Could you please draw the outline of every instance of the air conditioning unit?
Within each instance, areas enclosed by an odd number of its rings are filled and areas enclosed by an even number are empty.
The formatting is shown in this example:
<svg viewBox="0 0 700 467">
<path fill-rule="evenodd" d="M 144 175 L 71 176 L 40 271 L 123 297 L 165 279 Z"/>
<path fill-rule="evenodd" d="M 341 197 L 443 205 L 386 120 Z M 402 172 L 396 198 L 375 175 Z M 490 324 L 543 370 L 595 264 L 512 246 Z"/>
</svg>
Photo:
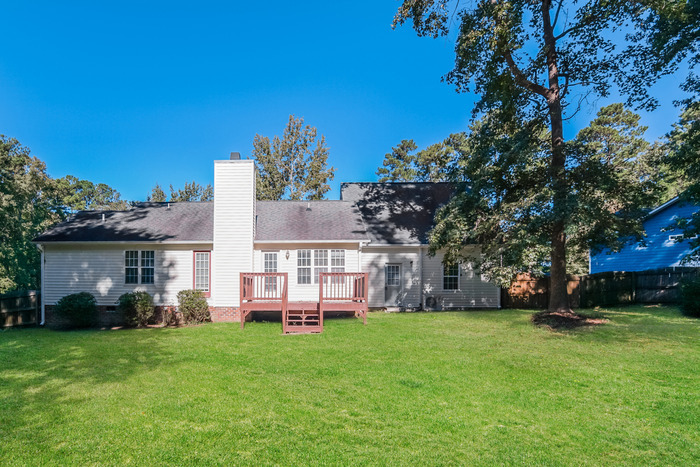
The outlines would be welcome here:
<svg viewBox="0 0 700 467">
<path fill-rule="evenodd" d="M 425 300 L 425 308 L 428 310 L 437 310 L 442 308 L 442 298 L 441 296 L 437 296 L 431 295 L 432 296 L 427 296 Z"/>
</svg>

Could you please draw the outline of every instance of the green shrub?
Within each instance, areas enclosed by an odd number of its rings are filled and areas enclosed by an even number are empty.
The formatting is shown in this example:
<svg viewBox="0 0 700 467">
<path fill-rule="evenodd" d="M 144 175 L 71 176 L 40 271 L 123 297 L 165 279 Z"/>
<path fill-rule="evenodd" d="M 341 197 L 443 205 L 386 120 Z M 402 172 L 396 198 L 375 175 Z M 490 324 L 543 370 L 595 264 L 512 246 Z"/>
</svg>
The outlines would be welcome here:
<svg viewBox="0 0 700 467">
<path fill-rule="evenodd" d="M 63 319 L 62 327 L 71 328 L 82 328 L 91 327 L 97 324 L 98 320 L 98 311 L 95 297 L 91 294 L 87 292 L 81 292 L 62 297 L 57 303 L 54 309 L 57 316 Z"/>
<path fill-rule="evenodd" d="M 117 310 L 123 313 L 126 324 L 130 326 L 135 326 L 139 327 L 147 325 L 149 321 L 153 318 L 155 311 L 152 297 L 146 291 L 137 291 L 123 294 L 119 298 L 117 304 Z"/>
<path fill-rule="evenodd" d="M 186 323 L 191 324 L 206 322 L 211 320 L 207 301 L 201 291 L 189 289 L 190 290 L 182 290 L 177 294 L 178 302 L 178 310 L 182 315 L 182 317 Z"/>
<path fill-rule="evenodd" d="M 700 276 L 698 277 L 684 279 L 681 284 L 681 310 L 685 315 L 695 317 L 700 317 Z"/>
</svg>

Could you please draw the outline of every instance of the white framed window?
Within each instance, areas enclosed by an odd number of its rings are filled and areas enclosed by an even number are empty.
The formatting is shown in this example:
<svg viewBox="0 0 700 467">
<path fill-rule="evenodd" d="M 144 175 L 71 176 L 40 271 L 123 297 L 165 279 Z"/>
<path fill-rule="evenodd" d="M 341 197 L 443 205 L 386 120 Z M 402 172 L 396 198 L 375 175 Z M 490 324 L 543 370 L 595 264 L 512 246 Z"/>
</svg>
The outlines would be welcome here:
<svg viewBox="0 0 700 467">
<path fill-rule="evenodd" d="M 203 292 L 205 296 L 210 296 L 210 279 L 211 251 L 194 251 L 194 282 L 193 287 L 195 290 L 199 290 Z"/>
<path fill-rule="evenodd" d="M 396 287 L 402 286 L 400 281 L 401 275 L 401 268 L 400 264 L 385 264 L 385 286 Z"/>
<path fill-rule="evenodd" d="M 297 250 L 297 284 L 311 284 L 311 265 L 312 257 L 311 250 Z"/>
<path fill-rule="evenodd" d="M 276 273 L 278 265 L 278 252 L 263 252 L 263 260 L 264 272 L 269 273 Z M 277 277 L 266 277 L 264 285 L 266 293 L 276 293 L 277 289 Z"/>
<path fill-rule="evenodd" d="M 155 276 L 155 252 L 151 250 L 140 251 L 134 250 L 125 251 L 125 284 L 153 284 Z"/>
<path fill-rule="evenodd" d="M 138 270 L 139 262 L 139 251 L 125 251 L 125 284 L 138 284 L 139 274 L 139 268 Z"/>
<path fill-rule="evenodd" d="M 322 272 L 345 272 L 345 250 L 341 249 L 315 249 L 313 250 L 307 249 L 297 251 L 297 284 L 319 284 L 319 274 Z"/>
<path fill-rule="evenodd" d="M 319 274 L 322 272 L 328 272 L 328 266 L 329 260 L 328 250 L 314 250 L 314 284 L 319 284 Z"/>
<path fill-rule="evenodd" d="M 459 286 L 460 268 L 458 263 L 456 264 L 447 264 L 443 265 L 443 290 L 459 290 Z"/>
</svg>

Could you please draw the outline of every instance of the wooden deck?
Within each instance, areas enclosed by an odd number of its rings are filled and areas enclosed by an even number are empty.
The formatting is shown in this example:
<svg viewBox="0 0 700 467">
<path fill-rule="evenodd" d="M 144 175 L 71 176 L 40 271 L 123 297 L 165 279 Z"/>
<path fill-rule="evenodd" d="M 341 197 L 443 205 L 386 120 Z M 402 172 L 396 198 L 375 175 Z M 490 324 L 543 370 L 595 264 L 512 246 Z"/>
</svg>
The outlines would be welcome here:
<svg viewBox="0 0 700 467">
<path fill-rule="evenodd" d="M 324 312 L 354 312 L 355 316 L 363 319 L 366 326 L 367 302 L 367 273 L 319 273 L 319 301 L 288 301 L 288 273 L 241 273 L 240 308 L 242 330 L 249 314 L 255 311 L 280 311 L 282 315 L 283 330 L 284 334 L 311 333 L 320 333 L 323 329 Z"/>
</svg>

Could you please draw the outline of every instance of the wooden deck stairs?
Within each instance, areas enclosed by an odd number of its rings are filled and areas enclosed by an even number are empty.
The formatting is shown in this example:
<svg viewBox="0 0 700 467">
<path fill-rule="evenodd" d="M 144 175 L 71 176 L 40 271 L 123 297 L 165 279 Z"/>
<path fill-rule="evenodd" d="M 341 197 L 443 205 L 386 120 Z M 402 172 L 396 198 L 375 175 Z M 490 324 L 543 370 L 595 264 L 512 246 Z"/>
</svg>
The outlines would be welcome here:
<svg viewBox="0 0 700 467">
<path fill-rule="evenodd" d="M 333 312 L 354 312 L 355 317 L 361 317 L 366 326 L 367 302 L 367 273 L 319 273 L 319 302 L 307 301 L 288 301 L 288 273 L 240 273 L 240 300 L 241 328 L 243 329 L 248 315 L 255 311 L 280 311 L 282 316 L 283 334 L 319 333 L 323 331 L 324 311 Z"/>
</svg>

